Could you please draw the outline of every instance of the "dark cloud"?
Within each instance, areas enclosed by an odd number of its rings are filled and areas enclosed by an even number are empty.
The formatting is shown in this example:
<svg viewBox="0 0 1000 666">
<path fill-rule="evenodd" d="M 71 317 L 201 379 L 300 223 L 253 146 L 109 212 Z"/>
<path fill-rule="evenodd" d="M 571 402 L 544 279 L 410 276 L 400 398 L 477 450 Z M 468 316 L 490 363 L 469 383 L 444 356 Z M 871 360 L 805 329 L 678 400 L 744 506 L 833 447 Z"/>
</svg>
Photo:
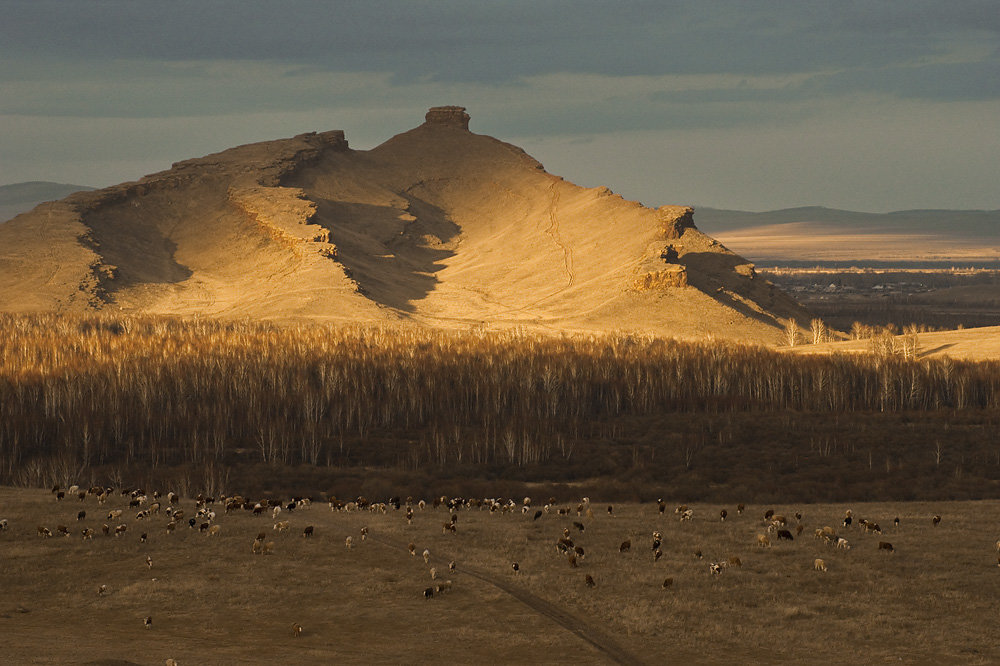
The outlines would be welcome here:
<svg viewBox="0 0 1000 666">
<path fill-rule="evenodd" d="M 618 151 L 614 141 L 631 132 L 635 140 L 611 172 L 579 172 L 594 183 L 646 182 L 644 192 L 661 192 L 663 155 L 671 146 L 643 151 L 652 132 L 687 146 L 676 186 L 701 201 L 738 207 L 717 197 L 775 197 L 771 206 L 822 202 L 815 194 L 836 187 L 852 198 L 881 173 L 884 181 L 900 182 L 897 200 L 928 193 L 947 201 L 996 201 L 995 185 L 967 176 L 973 162 L 991 177 L 997 170 L 995 101 L 1000 100 L 1000 15 L 995 0 L 838 0 L 671 1 L 543 0 L 367 0 L 336 2 L 307 0 L 3 0 L 0 17 L 0 170 L 7 180 L 43 179 L 102 184 L 133 177 L 180 159 L 242 143 L 317 129 L 345 128 L 354 146 L 370 145 L 419 123 L 426 106 L 453 102 L 470 107 L 474 131 L 537 142 L 572 179 L 590 150 Z M 805 169 L 822 150 L 838 157 L 862 124 L 865 140 L 853 144 L 871 166 L 862 179 L 848 180 L 855 170 L 840 160 L 807 193 Z M 744 168 L 756 151 L 791 164 L 781 178 Z M 882 181 L 864 200 L 875 203 L 890 190 Z M 948 138 L 919 153 L 909 152 L 938 135 Z M 728 137 L 715 153 L 706 152 L 719 135 Z M 817 138 L 808 148 L 801 143 L 810 130 Z M 701 159 L 701 175 L 686 167 Z M 590 169 L 610 162 L 603 154 Z M 729 159 L 742 146 L 743 160 Z M 596 142 L 581 149 L 580 138 Z"/>
<path fill-rule="evenodd" d="M 333 71 L 391 71 L 399 80 L 496 81 L 553 72 L 584 72 L 618 75 L 725 73 L 757 74 L 896 65 L 947 52 L 972 29 L 995 44 L 1000 20 L 994 3 L 909 1 L 889 3 L 769 2 L 636 2 L 511 0 L 504 2 L 473 3 L 456 0 L 332 3 L 297 0 L 279 2 L 258 0 L 87 2 L 33 0 L 7 4 L 2 53 L 101 59 L 128 58 L 166 60 L 257 59 L 303 63 Z"/>
</svg>

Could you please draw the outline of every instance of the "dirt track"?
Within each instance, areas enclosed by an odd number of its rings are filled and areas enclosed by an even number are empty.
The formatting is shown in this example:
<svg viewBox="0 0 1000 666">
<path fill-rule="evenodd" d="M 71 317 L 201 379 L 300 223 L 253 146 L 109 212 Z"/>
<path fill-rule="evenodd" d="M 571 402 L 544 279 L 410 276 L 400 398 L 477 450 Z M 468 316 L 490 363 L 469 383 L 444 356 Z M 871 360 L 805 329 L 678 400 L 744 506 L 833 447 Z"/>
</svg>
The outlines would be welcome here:
<svg viewBox="0 0 1000 666">
<path fill-rule="evenodd" d="M 591 645 L 617 664 L 641 665 L 643 662 L 627 651 L 600 630 L 561 608 L 523 588 L 497 577 L 493 576 L 478 568 L 463 565 L 455 570 L 479 579 L 510 595 L 539 614 L 548 618 L 563 627 Z M 376 535 L 369 535 L 373 541 L 402 552 L 407 552 L 406 546 L 394 540 Z M 429 558 L 440 566 L 447 566 L 447 557 L 433 557 Z"/>
</svg>

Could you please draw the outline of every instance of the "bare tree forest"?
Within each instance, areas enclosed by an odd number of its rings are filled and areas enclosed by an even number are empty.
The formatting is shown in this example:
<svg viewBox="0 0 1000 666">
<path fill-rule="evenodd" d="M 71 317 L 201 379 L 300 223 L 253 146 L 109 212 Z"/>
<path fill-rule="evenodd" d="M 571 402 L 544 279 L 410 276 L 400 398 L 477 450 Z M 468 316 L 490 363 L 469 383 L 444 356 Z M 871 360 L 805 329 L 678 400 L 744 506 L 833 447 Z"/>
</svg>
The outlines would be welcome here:
<svg viewBox="0 0 1000 666">
<path fill-rule="evenodd" d="M 712 425 L 695 427 L 679 441 L 665 420 L 683 424 L 710 415 L 712 422 L 811 417 L 837 420 L 858 413 L 858 422 L 888 414 L 992 414 L 1000 404 L 1000 364 L 908 359 L 902 355 L 792 356 L 759 347 L 727 343 L 694 343 L 636 335 L 546 336 L 520 331 L 437 332 L 414 328 L 335 327 L 145 318 L 0 315 L 0 483 L 38 484 L 119 474 L 119 470 L 196 469 L 194 484 L 219 485 L 222 470 L 241 465 L 323 468 L 364 467 L 399 471 L 453 468 L 495 474 L 498 469 L 574 469 L 583 477 L 602 473 L 594 442 L 632 447 L 627 468 L 662 462 L 667 455 L 641 423 L 656 422 L 684 472 L 697 467 L 707 440 L 713 446 L 728 444 Z M 803 441 L 803 456 L 822 457 L 823 443 Z M 995 444 L 987 441 L 981 460 L 988 461 Z M 930 449 L 919 454 L 934 462 Z M 739 437 L 753 438 L 752 427 Z"/>
</svg>

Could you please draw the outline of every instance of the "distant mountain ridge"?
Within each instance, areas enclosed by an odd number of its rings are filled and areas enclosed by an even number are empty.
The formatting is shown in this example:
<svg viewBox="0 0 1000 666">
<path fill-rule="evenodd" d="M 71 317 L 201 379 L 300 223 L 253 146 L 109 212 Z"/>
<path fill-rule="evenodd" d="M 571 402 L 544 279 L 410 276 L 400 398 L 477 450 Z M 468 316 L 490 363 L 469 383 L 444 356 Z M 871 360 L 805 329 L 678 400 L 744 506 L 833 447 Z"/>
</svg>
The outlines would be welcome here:
<svg viewBox="0 0 1000 666">
<path fill-rule="evenodd" d="M 697 211 L 699 228 L 716 237 L 734 251 L 756 261 L 779 260 L 809 261 L 814 260 L 848 260 L 889 261 L 906 259 L 921 261 L 995 261 L 1000 259 L 1000 210 L 909 210 L 886 213 L 868 213 L 816 207 L 802 207 L 763 212 L 751 212 L 699 207 Z"/>
<path fill-rule="evenodd" d="M 41 203 L 58 200 L 78 191 L 89 191 L 95 188 L 85 186 L 59 183 L 45 181 L 28 181 L 0 186 L 0 224 L 21 213 L 29 211 Z"/>
</svg>

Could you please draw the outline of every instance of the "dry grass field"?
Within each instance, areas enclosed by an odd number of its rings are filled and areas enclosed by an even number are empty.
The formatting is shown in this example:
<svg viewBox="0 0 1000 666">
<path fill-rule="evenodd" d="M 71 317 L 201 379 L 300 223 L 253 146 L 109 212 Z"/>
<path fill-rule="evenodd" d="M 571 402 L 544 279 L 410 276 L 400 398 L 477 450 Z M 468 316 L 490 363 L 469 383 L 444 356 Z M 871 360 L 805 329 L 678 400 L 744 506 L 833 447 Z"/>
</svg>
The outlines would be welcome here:
<svg viewBox="0 0 1000 666">
<path fill-rule="evenodd" d="M 993 361 L 1000 357 L 1000 327 L 993 326 L 967 329 L 927 332 L 919 333 L 917 354 L 919 359 L 941 358 L 946 357 L 968 361 Z M 849 340 L 845 341 L 828 342 L 815 345 L 803 345 L 792 348 L 779 348 L 794 353 L 837 353 L 860 354 L 870 352 L 871 343 L 867 340 Z"/>
<path fill-rule="evenodd" d="M 6 637 L 5 664 L 162 664 L 170 657 L 179 664 L 480 663 L 919 663 L 997 663 L 1000 659 L 1000 630 L 995 621 L 1000 582 L 996 545 L 1000 532 L 1000 502 L 750 506 L 739 516 L 735 506 L 692 505 L 693 520 L 680 522 L 671 506 L 661 515 L 655 503 L 615 505 L 613 518 L 595 499 L 592 516 L 576 514 L 576 502 L 560 504 L 533 520 L 544 499 L 537 498 L 528 513 L 459 508 L 455 535 L 441 529 L 450 520 L 447 508 L 416 508 L 409 526 L 403 510 L 334 512 L 322 501 L 277 517 L 291 522 L 288 531 L 274 531 L 272 516 L 216 508 L 220 533 L 214 537 L 187 527 L 195 502 L 181 500 L 186 515 L 170 535 L 164 513 L 139 521 L 120 493 L 103 506 L 93 498 L 57 501 L 49 491 L 0 488 L 0 515 L 10 526 L 0 534 L 0 628 Z M 787 517 L 789 530 L 805 529 L 793 542 L 772 538 L 769 549 L 755 545 L 768 507 Z M 846 508 L 883 526 L 882 537 L 840 526 Z M 565 527 L 585 553 L 574 569 L 555 546 Z M 813 536 L 814 529 L 830 525 L 851 542 L 851 550 L 836 549 Z M 108 511 L 123 507 L 127 533 L 118 537 L 101 535 Z M 424 599 L 432 567 L 453 584 L 448 592 Z M 253 555 L 250 544 L 261 530 L 275 545 L 271 555 Z M 708 564 L 732 557 L 743 562 L 712 576 Z M 652 531 L 662 532 L 662 558 L 653 562 Z M 879 540 L 892 542 L 896 553 L 878 552 Z M 86 526 L 98 531 L 92 541 L 80 537 Z M 816 557 L 826 561 L 827 572 L 813 570 Z M 56 536 L 37 537 L 38 526 L 48 527 Z M 306 525 L 316 528 L 312 539 L 301 536 Z M 71 536 L 58 536 L 57 525 L 67 525 Z M 631 552 L 619 552 L 625 539 L 631 539 Z M 404 545 L 413 542 L 417 554 L 411 558 Z M 292 637 L 295 623 L 304 627 L 300 637 Z M 420 555 L 425 548 L 432 554 L 428 565 Z"/>
</svg>

